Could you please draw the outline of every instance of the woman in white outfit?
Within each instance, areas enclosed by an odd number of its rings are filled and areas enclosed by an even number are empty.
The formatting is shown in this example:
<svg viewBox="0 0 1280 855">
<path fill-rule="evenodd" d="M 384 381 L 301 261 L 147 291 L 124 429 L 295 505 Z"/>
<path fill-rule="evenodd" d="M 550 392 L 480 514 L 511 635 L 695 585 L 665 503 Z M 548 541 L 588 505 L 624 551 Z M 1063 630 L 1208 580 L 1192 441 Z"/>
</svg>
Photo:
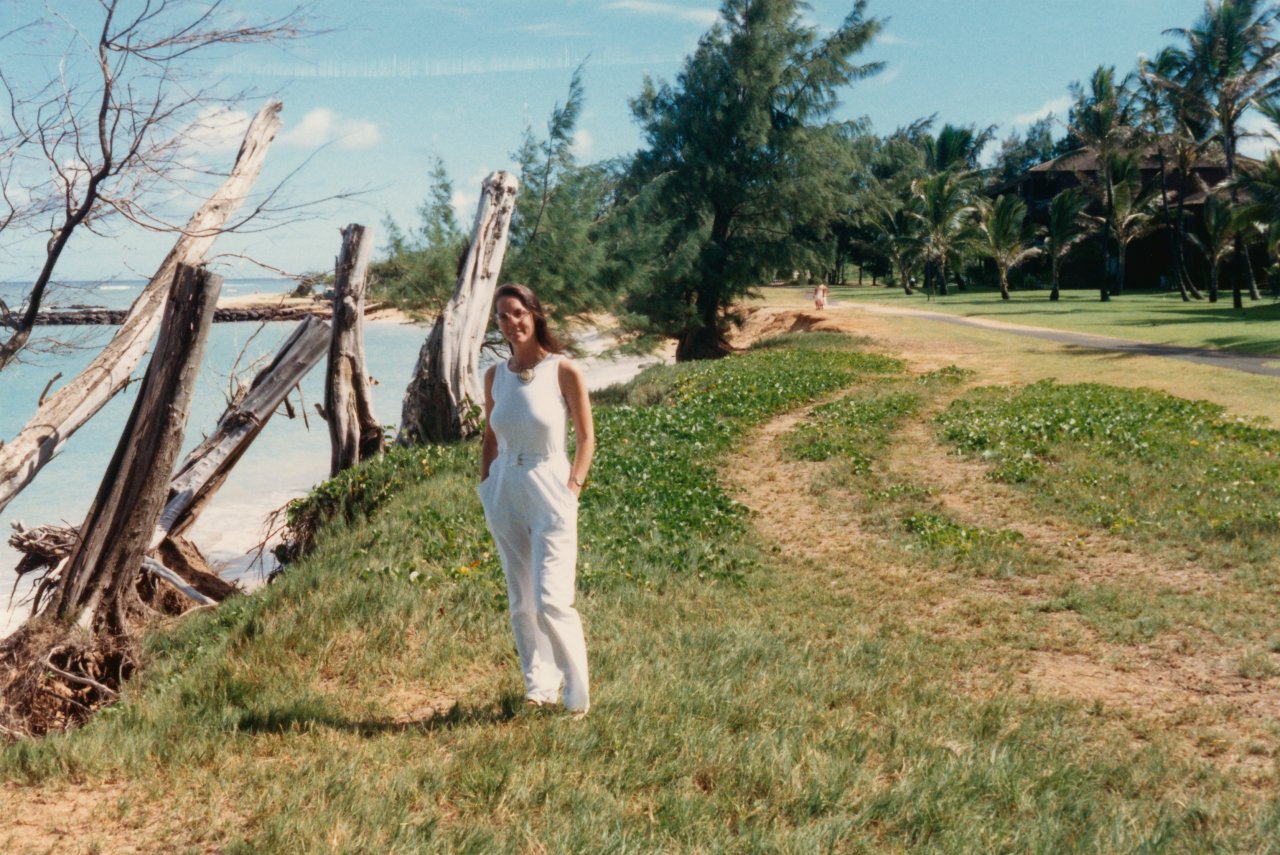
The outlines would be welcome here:
<svg viewBox="0 0 1280 855">
<path fill-rule="evenodd" d="M 550 333 L 541 304 L 529 288 L 510 283 L 498 289 L 495 303 L 498 328 L 511 346 L 511 358 L 488 369 L 484 377 L 486 426 L 483 443 L 479 496 L 506 576 L 512 625 L 529 705 L 541 706 L 562 700 L 567 710 L 584 716 L 590 705 L 586 650 L 581 620 L 573 605 L 577 554 L 577 502 L 594 454 L 594 430 L 589 396 L 580 369 L 563 354 L 563 347 Z M 571 464 L 566 453 L 567 418 L 573 421 L 577 449 Z"/>
</svg>

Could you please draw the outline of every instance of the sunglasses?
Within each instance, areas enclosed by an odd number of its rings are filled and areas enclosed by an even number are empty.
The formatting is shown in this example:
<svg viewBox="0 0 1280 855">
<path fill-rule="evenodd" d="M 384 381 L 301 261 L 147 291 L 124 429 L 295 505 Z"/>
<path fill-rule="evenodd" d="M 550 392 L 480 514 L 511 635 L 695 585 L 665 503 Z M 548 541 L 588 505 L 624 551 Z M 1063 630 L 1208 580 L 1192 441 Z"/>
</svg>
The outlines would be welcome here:
<svg viewBox="0 0 1280 855">
<path fill-rule="evenodd" d="M 524 309 L 517 309 L 510 312 L 495 312 L 495 320 L 500 324 L 505 323 L 519 323 L 531 313 Z"/>
</svg>

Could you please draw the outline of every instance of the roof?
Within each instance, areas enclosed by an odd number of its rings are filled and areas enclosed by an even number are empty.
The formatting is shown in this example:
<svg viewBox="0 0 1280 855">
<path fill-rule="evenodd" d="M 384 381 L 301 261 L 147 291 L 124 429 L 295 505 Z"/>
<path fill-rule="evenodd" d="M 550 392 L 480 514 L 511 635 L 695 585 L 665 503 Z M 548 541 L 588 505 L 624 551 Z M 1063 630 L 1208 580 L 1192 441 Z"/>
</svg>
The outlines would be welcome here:
<svg viewBox="0 0 1280 855">
<path fill-rule="evenodd" d="M 1063 172 L 1096 172 L 1098 168 L 1096 152 L 1088 147 L 1083 147 L 1067 153 L 1051 160 L 1043 162 L 1029 169 L 1027 173 L 1036 173 L 1047 174 Z M 1142 169 L 1159 169 L 1157 149 L 1152 148 L 1143 156 Z M 1221 169 L 1225 166 L 1222 162 L 1201 159 L 1194 163 L 1193 170 Z M 1252 160 L 1238 154 L 1237 158 L 1242 166 Z"/>
</svg>

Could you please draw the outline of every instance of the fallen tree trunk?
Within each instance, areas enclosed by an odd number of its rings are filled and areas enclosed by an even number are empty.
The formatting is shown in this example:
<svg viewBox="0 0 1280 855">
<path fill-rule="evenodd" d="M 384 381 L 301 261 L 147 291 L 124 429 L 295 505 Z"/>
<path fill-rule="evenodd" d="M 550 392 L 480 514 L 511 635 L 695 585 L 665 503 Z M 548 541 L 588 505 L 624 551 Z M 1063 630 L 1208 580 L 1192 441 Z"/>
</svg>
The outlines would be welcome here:
<svg viewBox="0 0 1280 855">
<path fill-rule="evenodd" d="M 144 557 L 153 547 L 151 540 L 165 502 L 166 489 L 181 445 L 193 393 L 222 279 L 202 269 L 179 266 L 172 294 L 166 306 L 159 338 L 130 416 L 72 554 L 67 558 L 52 605 L 52 616 L 67 625 L 91 614 L 94 634 L 128 636 L 128 614 L 136 596 L 135 583 Z"/>
<path fill-rule="evenodd" d="M 493 297 L 505 253 L 518 184 L 514 176 L 499 170 L 485 179 L 468 252 L 453 295 L 433 325 L 404 398 L 398 442 L 403 445 L 425 442 L 453 441 L 477 434 L 481 430 L 483 394 L 478 368 L 480 348 L 483 343 Z"/>
<path fill-rule="evenodd" d="M 215 430 L 186 457 L 171 479 L 166 501 L 147 551 L 204 596 L 220 602 L 238 589 L 215 574 L 197 547 L 183 537 L 292 388 L 314 367 L 329 343 L 328 325 L 315 318 L 306 318 L 282 345 L 273 361 L 256 375 L 245 394 L 232 403 L 219 419 Z M 75 528 L 44 525 L 29 529 L 16 522 L 8 543 L 24 555 L 15 571 L 20 575 L 55 568 L 70 554 L 80 535 Z M 56 574 L 44 577 L 30 597 L 32 615 L 40 612 L 45 592 L 58 581 Z"/>
<path fill-rule="evenodd" d="M 315 318 L 307 318 L 293 331 L 270 364 L 257 374 L 243 399 L 231 405 L 220 418 L 214 431 L 188 455 L 172 478 L 166 503 L 149 547 L 154 550 L 166 536 L 177 536 L 186 532 L 287 395 L 317 363 L 329 344 L 329 325 Z"/>
<path fill-rule="evenodd" d="M 41 468 L 60 451 L 66 440 L 125 386 L 145 353 L 159 323 L 176 270 L 181 264 L 194 265 L 202 259 L 232 214 L 239 208 L 259 174 L 269 145 L 280 128 L 280 101 L 271 101 L 261 109 L 249 127 L 231 174 L 217 192 L 195 213 L 109 343 L 86 369 L 48 398 L 18 435 L 0 449 L 0 511 L 32 481 Z"/>
<path fill-rule="evenodd" d="M 335 271 L 331 338 L 325 388 L 324 410 L 331 440 L 331 477 L 380 453 L 383 448 L 383 429 L 374 415 L 364 356 L 363 320 L 367 281 L 366 272 L 372 248 L 372 233 L 359 224 L 351 224 L 342 231 L 343 240 Z"/>
</svg>

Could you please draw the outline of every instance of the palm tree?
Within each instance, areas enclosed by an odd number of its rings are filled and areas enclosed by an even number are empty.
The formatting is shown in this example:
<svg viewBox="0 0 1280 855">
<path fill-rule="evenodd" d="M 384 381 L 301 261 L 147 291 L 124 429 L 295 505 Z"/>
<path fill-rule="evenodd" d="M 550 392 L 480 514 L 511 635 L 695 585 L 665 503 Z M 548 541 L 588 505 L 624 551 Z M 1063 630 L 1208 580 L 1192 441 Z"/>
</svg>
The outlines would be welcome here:
<svg viewBox="0 0 1280 855">
<path fill-rule="evenodd" d="M 1110 238 L 1114 233 L 1115 199 L 1114 177 L 1109 170 L 1117 155 L 1126 150 L 1133 138 L 1135 130 L 1132 121 L 1132 105 L 1127 91 L 1128 79 L 1116 83 L 1114 67 L 1099 66 L 1090 78 L 1088 90 L 1076 83 L 1071 89 L 1076 101 L 1071 114 L 1071 130 L 1084 146 L 1090 149 L 1097 159 L 1099 193 L 1102 202 L 1106 241 L 1104 256 L 1104 272 L 1100 286 L 1100 300 L 1110 300 L 1113 271 Z"/>
<path fill-rule="evenodd" d="M 891 261 L 900 274 L 902 287 L 907 295 L 912 294 L 911 279 L 913 248 L 920 244 L 921 221 L 912 212 L 918 208 L 918 202 L 913 196 L 903 200 L 881 195 L 868 206 L 866 222 L 880 235 L 884 253 Z"/>
<path fill-rule="evenodd" d="M 1123 289 L 1126 277 L 1128 247 L 1132 242 L 1149 233 L 1155 227 L 1153 213 L 1156 194 L 1144 190 L 1138 156 L 1135 152 L 1116 156 L 1108 168 L 1113 178 L 1113 214 L 1111 224 L 1112 237 L 1118 252 L 1117 289 Z"/>
<path fill-rule="evenodd" d="M 1203 210 L 1202 219 L 1203 237 L 1194 239 L 1201 249 L 1209 265 L 1209 298 L 1212 303 L 1217 300 L 1219 288 L 1219 272 L 1221 265 L 1235 254 L 1235 247 L 1240 238 L 1239 219 L 1239 212 L 1233 209 L 1229 202 L 1211 193 L 1206 199 Z"/>
<path fill-rule="evenodd" d="M 1267 0 L 1206 0 L 1204 11 L 1194 27 L 1166 31 L 1182 37 L 1185 43 L 1179 73 L 1166 80 L 1165 84 L 1181 94 L 1211 118 L 1224 153 L 1228 181 L 1235 177 L 1239 139 L 1243 136 L 1241 122 L 1245 114 L 1255 103 L 1268 100 L 1280 93 L 1280 43 L 1271 33 L 1280 16 L 1280 8 Z M 1249 281 L 1251 299 L 1260 298 L 1238 233 L 1233 242 L 1233 250 Z M 1233 306 L 1243 309 L 1240 276 L 1233 278 Z M 1231 201 L 1236 204 L 1240 197 L 1232 184 Z"/>
<path fill-rule="evenodd" d="M 1140 97 L 1144 129 L 1153 141 L 1159 163 L 1162 217 L 1168 232 L 1174 281 L 1184 302 L 1203 297 L 1187 274 L 1186 257 L 1185 201 L 1188 194 L 1188 180 L 1194 176 L 1194 168 L 1209 147 L 1209 121 L 1183 94 L 1162 82 L 1178 73 L 1182 63 L 1180 51 L 1166 47 L 1154 60 L 1139 59 Z M 1168 181 L 1170 166 L 1178 181 L 1176 214 L 1170 210 Z"/>
<path fill-rule="evenodd" d="M 932 293 L 932 283 L 937 282 L 938 294 L 947 295 L 946 277 L 948 260 L 956 253 L 970 225 L 975 208 L 972 199 L 972 178 L 965 173 L 957 171 L 945 171 L 919 179 L 912 186 L 913 194 L 918 201 L 918 206 L 908 212 L 922 224 L 921 245 L 926 264 L 926 286 Z"/>
<path fill-rule="evenodd" d="M 1263 234 L 1270 256 L 1275 259 L 1280 248 L 1280 150 L 1272 149 L 1257 169 L 1239 173 L 1234 180 L 1233 187 L 1238 187 L 1249 201 L 1241 209 L 1240 216 L 1255 225 Z M 1257 105 L 1260 112 L 1269 119 L 1275 128 L 1280 128 L 1280 100 L 1271 100 Z M 1274 128 L 1268 130 L 1274 144 L 1280 145 L 1280 137 Z M 1274 281 L 1277 273 L 1273 272 L 1269 277 Z M 1271 271 L 1280 272 L 1274 264 Z"/>
<path fill-rule="evenodd" d="M 946 123 L 936 136 L 926 136 L 923 140 L 926 169 L 934 173 L 949 171 L 971 172 L 977 170 L 980 153 L 995 134 L 995 126 L 980 130 L 973 126 L 957 126 Z"/>
<path fill-rule="evenodd" d="M 1031 244 L 1034 236 L 1026 219 L 1027 207 L 1023 200 L 1012 194 L 1004 194 L 993 202 L 979 205 L 980 220 L 974 245 L 979 253 L 993 260 L 998 270 L 1002 300 L 1010 300 L 1008 278 L 1009 271 L 1023 263 L 1042 254 L 1042 249 Z"/>
<path fill-rule="evenodd" d="M 1045 249 L 1051 260 L 1052 288 L 1049 297 L 1050 301 L 1057 301 L 1059 297 L 1060 265 L 1072 249 L 1087 238 L 1090 232 L 1084 215 L 1089 203 L 1088 198 L 1077 188 L 1070 188 L 1055 196 L 1049 206 L 1045 238 Z"/>
</svg>

